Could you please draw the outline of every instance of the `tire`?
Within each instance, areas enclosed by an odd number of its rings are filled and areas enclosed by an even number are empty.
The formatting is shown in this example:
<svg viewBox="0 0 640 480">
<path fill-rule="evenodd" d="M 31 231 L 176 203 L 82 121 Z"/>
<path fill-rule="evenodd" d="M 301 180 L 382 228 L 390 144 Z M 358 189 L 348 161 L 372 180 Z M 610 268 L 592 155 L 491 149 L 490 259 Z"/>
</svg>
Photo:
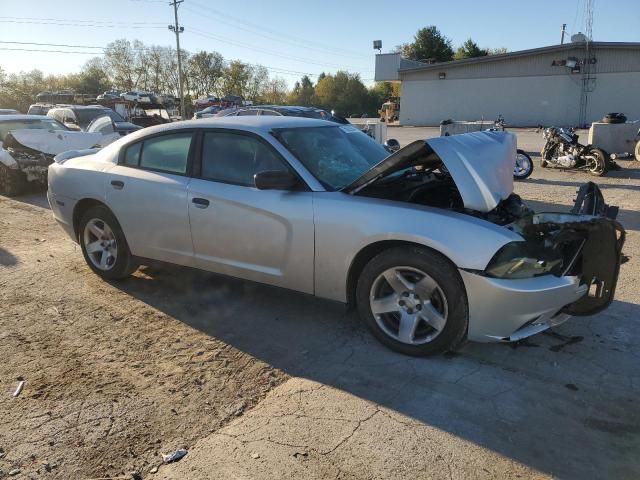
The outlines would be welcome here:
<svg viewBox="0 0 640 480">
<path fill-rule="evenodd" d="M 23 173 L 19 170 L 10 168 L 0 162 L 0 195 L 11 197 L 17 196 L 23 193 L 26 187 L 26 180 Z"/>
<path fill-rule="evenodd" d="M 443 256 L 426 248 L 409 246 L 392 248 L 377 255 L 364 267 L 358 279 L 356 289 L 356 304 L 359 315 L 376 338 L 384 345 L 397 352 L 413 356 L 426 356 L 444 353 L 460 346 L 466 338 L 468 323 L 468 308 L 465 288 L 457 269 Z M 374 307 L 377 303 L 378 307 L 374 315 Z"/>
<path fill-rule="evenodd" d="M 514 180 L 522 180 L 528 178 L 532 174 L 534 167 L 533 161 L 529 155 L 524 151 L 518 148 L 517 153 L 516 164 L 514 167 Z"/>
<path fill-rule="evenodd" d="M 131 254 L 125 237 L 117 220 L 111 211 L 104 206 L 100 205 L 89 208 L 81 217 L 78 230 L 78 240 L 81 246 L 83 255 L 88 266 L 98 275 L 106 280 L 118 280 L 127 277 L 137 269 L 138 265 Z M 94 252 L 88 252 L 93 248 L 100 248 Z"/>
<path fill-rule="evenodd" d="M 595 176 L 603 176 L 608 172 L 607 164 L 607 160 L 606 155 L 604 151 L 598 148 L 592 148 L 584 155 L 594 157 L 596 160 L 594 164 L 588 167 L 589 173 Z"/>
<path fill-rule="evenodd" d="M 640 141 L 639 139 L 636 143 L 635 148 L 634 155 L 635 153 L 635 159 L 638 161 L 640 161 Z"/>
</svg>

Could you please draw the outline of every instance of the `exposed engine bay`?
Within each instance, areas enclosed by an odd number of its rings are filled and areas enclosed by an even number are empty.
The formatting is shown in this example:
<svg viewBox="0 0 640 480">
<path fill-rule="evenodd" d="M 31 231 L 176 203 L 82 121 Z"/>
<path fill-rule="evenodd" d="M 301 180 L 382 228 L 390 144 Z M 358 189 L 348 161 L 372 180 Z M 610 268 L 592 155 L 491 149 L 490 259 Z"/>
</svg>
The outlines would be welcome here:
<svg viewBox="0 0 640 480">
<path fill-rule="evenodd" d="M 518 233 L 523 237 L 523 241 L 509 243 L 499 250 L 484 272 L 476 272 L 490 277 L 518 279 L 550 274 L 557 276 L 576 276 L 581 278 L 581 283 L 588 286 L 587 294 L 577 302 L 567 306 L 562 312 L 574 315 L 590 315 L 605 309 L 613 299 L 620 265 L 624 259 L 622 252 L 625 236 L 624 228 L 615 220 L 619 208 L 607 205 L 598 186 L 592 182 L 586 183 L 579 189 L 575 205 L 571 211 L 566 213 L 534 213 L 517 194 L 512 193 L 501 201 L 490 211 L 482 212 L 466 208 L 461 194 L 453 178 L 446 167 L 432 151 L 423 158 L 424 162 L 381 178 L 360 190 L 357 195 L 407 202 L 454 211 L 483 219 Z"/>
</svg>

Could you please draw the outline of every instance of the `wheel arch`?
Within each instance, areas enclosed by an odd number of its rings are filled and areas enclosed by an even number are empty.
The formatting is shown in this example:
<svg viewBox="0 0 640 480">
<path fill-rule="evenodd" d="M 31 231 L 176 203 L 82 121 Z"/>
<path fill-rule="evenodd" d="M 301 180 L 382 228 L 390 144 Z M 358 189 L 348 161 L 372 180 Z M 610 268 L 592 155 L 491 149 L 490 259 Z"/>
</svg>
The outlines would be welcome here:
<svg viewBox="0 0 640 480">
<path fill-rule="evenodd" d="M 115 215 L 109 206 L 102 201 L 94 198 L 84 198 L 78 201 L 74 207 L 72 218 L 72 222 L 74 234 L 76 239 L 78 239 L 79 233 L 79 223 L 82 216 L 87 210 L 93 207 L 98 206 L 102 206 L 109 210 L 115 217 Z"/>
<path fill-rule="evenodd" d="M 381 240 L 372 243 L 362 248 L 354 257 L 348 269 L 346 287 L 346 296 L 348 308 L 352 308 L 355 304 L 355 299 L 357 280 L 360 274 L 369 261 L 382 252 L 392 248 L 403 247 L 414 247 L 428 250 L 440 256 L 448 262 L 457 270 L 457 266 L 448 256 L 437 250 L 424 244 L 405 240 Z"/>
</svg>

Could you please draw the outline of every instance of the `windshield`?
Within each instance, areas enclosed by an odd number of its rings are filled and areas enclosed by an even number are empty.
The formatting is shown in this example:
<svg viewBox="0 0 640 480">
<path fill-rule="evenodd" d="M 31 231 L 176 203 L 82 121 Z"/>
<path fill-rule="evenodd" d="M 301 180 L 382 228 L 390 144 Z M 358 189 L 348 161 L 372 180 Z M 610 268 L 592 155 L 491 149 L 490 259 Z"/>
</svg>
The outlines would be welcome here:
<svg viewBox="0 0 640 480">
<path fill-rule="evenodd" d="M 13 130 L 30 129 L 62 130 L 67 130 L 69 129 L 55 120 L 50 118 L 45 118 L 41 119 L 17 120 L 4 121 L 0 121 L 0 141 L 4 142 L 7 133 Z"/>
<path fill-rule="evenodd" d="M 107 115 L 115 122 L 126 122 L 126 121 L 121 115 L 114 111 L 109 109 L 105 109 L 102 113 L 103 115 Z"/>
<path fill-rule="evenodd" d="M 303 128 L 277 129 L 274 134 L 279 141 L 329 190 L 338 190 L 350 184 L 390 154 L 381 144 L 352 126 L 344 126 L 335 126 Z"/>
<path fill-rule="evenodd" d="M 84 131 L 92 120 L 99 116 L 108 115 L 109 113 L 105 110 L 95 108 L 97 109 L 79 109 L 75 110 L 75 114 L 77 118 L 79 125 Z M 118 121 L 123 121 L 121 120 L 115 120 Z"/>
</svg>

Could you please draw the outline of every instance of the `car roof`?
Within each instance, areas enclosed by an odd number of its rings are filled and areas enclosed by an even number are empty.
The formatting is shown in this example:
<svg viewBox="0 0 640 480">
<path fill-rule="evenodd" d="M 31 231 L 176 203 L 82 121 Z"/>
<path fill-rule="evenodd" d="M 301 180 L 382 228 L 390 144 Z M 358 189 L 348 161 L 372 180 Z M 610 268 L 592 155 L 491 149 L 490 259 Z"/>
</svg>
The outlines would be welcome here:
<svg viewBox="0 0 640 480">
<path fill-rule="evenodd" d="M 4 115 L 0 117 L 0 121 L 23 120 L 32 120 L 45 119 L 51 122 L 52 118 L 44 115 L 38 115 L 18 114 L 12 114 L 8 115 Z"/>
<path fill-rule="evenodd" d="M 135 133 L 136 138 L 141 138 L 152 134 L 164 132 L 176 131 L 189 128 L 223 128 L 245 130 L 255 132 L 267 133 L 274 129 L 281 128 L 318 127 L 335 127 L 340 125 L 323 120 L 299 117 L 275 116 L 242 116 L 238 117 L 212 117 L 203 119 L 189 120 L 169 123 L 152 127 L 148 127 Z"/>
<path fill-rule="evenodd" d="M 63 109 L 79 109 L 77 110 L 86 109 L 102 109 L 109 108 L 99 105 L 66 105 L 62 106 L 55 106 L 50 110 Z"/>
</svg>

